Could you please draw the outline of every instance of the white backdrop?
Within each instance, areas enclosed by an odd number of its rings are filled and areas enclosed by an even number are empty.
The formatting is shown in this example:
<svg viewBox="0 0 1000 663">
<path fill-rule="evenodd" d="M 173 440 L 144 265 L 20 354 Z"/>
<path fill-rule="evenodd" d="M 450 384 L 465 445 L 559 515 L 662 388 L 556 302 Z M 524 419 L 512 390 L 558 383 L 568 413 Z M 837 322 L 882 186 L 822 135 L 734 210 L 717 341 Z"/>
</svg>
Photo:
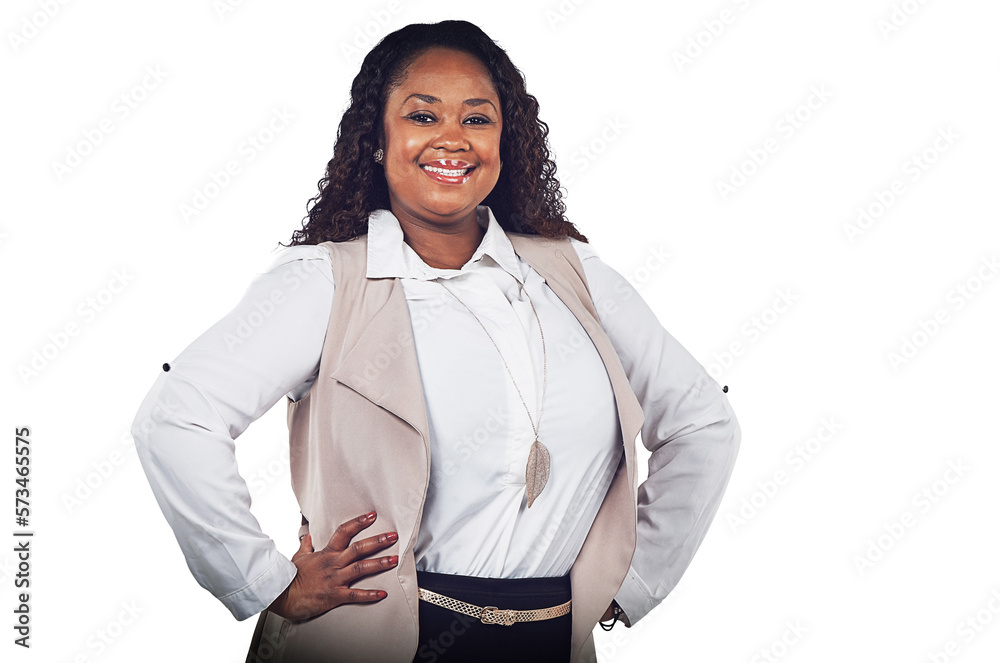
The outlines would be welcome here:
<svg viewBox="0 0 1000 663">
<path fill-rule="evenodd" d="M 477 23 L 506 48 L 542 105 L 573 220 L 607 262 L 632 280 L 666 326 L 728 389 L 744 433 L 740 457 L 715 523 L 684 579 L 663 604 L 632 628 L 596 633 L 603 661 L 996 661 L 1000 650 L 1000 587 L 997 461 L 998 202 L 1000 6 L 991 1 L 844 0 L 838 3 L 779 0 L 666 3 L 584 0 L 494 3 L 365 0 L 349 3 L 212 0 L 177 2 L 7 0 L 2 13 L 3 185 L 0 249 L 3 322 L 4 503 L 13 504 L 15 428 L 31 427 L 30 526 L 18 528 L 10 511 L 0 563 L 5 661 L 243 661 L 256 618 L 240 622 L 195 582 L 141 472 L 128 429 L 160 367 L 232 307 L 275 248 L 299 225 L 329 156 L 353 76 L 372 41 L 406 24 L 461 17 Z M 237 440 L 240 470 L 251 486 L 254 513 L 285 555 L 295 550 L 299 514 L 289 483 L 284 406 L 279 404 Z M 14 531 L 31 529 L 31 649 L 14 646 L 16 560 Z M 218 174 L 232 160 L 239 170 L 227 179 Z"/>
</svg>

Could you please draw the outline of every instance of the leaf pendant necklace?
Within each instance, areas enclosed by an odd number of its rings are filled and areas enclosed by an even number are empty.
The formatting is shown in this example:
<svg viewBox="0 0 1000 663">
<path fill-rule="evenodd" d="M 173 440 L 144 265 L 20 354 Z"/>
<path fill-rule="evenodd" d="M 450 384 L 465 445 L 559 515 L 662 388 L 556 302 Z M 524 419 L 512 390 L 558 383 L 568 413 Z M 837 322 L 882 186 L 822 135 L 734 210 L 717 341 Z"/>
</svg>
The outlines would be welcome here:
<svg viewBox="0 0 1000 663">
<path fill-rule="evenodd" d="M 550 468 L 550 455 L 548 449 L 538 440 L 538 432 L 544 404 L 546 365 L 546 355 L 544 337 L 539 318 L 525 288 L 524 292 L 533 311 L 541 336 L 543 355 L 543 370 L 542 401 L 540 407 L 538 425 L 533 421 L 529 409 L 505 360 L 496 343 L 482 322 L 462 300 L 439 279 L 438 282 L 468 310 L 479 323 L 497 350 L 524 406 L 533 430 L 535 437 L 530 449 L 525 472 L 527 499 L 527 508 L 531 507 L 536 498 L 540 495 L 548 481 Z"/>
</svg>

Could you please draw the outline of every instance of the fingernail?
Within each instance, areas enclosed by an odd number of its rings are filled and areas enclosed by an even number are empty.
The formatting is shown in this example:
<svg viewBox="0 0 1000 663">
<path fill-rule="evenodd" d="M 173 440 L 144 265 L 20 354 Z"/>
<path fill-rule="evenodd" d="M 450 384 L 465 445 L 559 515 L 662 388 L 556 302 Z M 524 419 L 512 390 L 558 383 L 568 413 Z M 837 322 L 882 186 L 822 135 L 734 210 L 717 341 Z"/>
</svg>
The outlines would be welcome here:
<svg viewBox="0 0 1000 663">
<path fill-rule="evenodd" d="M 394 555 L 389 558 L 390 562 L 390 564 L 396 564 L 398 561 L 398 555 Z"/>
<path fill-rule="evenodd" d="M 391 532 L 387 534 L 386 535 L 386 539 L 392 541 L 397 539 L 398 534 L 395 532 Z"/>
<path fill-rule="evenodd" d="M 371 520 L 375 518 L 376 512 L 375 511 L 368 513 L 365 517 L 366 520 Z"/>
<path fill-rule="evenodd" d="M 377 593 L 379 598 L 385 598 L 387 595 L 388 594 L 384 591 L 380 590 Z"/>
</svg>

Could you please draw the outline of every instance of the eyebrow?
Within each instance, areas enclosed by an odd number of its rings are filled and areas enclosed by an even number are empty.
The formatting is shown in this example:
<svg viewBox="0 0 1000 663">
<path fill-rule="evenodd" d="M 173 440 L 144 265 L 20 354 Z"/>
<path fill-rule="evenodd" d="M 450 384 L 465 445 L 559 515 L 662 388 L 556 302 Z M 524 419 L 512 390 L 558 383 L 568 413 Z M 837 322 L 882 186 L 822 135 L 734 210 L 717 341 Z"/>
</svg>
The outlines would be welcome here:
<svg viewBox="0 0 1000 663">
<path fill-rule="evenodd" d="M 413 93 L 403 100 L 403 105 L 410 99 L 415 97 L 426 103 L 441 103 L 441 99 L 431 95 Z M 487 99 L 473 98 L 472 99 L 468 99 L 463 102 L 464 105 L 473 107 L 488 104 L 494 107 L 495 111 L 499 112 L 491 101 Z"/>
</svg>

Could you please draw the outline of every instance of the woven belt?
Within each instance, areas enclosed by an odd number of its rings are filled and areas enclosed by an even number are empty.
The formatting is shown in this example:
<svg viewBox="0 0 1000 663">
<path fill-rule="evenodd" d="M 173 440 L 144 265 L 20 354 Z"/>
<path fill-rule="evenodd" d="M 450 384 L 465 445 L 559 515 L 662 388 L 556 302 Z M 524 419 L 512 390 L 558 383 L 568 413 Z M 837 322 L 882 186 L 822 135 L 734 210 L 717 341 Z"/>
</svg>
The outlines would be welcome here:
<svg viewBox="0 0 1000 663">
<path fill-rule="evenodd" d="M 510 626 L 517 622 L 525 622 L 545 620 L 562 616 L 570 612 L 571 600 L 557 606 L 542 609 L 524 610 L 500 609 L 495 606 L 489 606 L 481 607 L 433 592 L 422 588 L 418 588 L 419 599 L 479 619 L 485 624 L 494 624 Z"/>
</svg>

